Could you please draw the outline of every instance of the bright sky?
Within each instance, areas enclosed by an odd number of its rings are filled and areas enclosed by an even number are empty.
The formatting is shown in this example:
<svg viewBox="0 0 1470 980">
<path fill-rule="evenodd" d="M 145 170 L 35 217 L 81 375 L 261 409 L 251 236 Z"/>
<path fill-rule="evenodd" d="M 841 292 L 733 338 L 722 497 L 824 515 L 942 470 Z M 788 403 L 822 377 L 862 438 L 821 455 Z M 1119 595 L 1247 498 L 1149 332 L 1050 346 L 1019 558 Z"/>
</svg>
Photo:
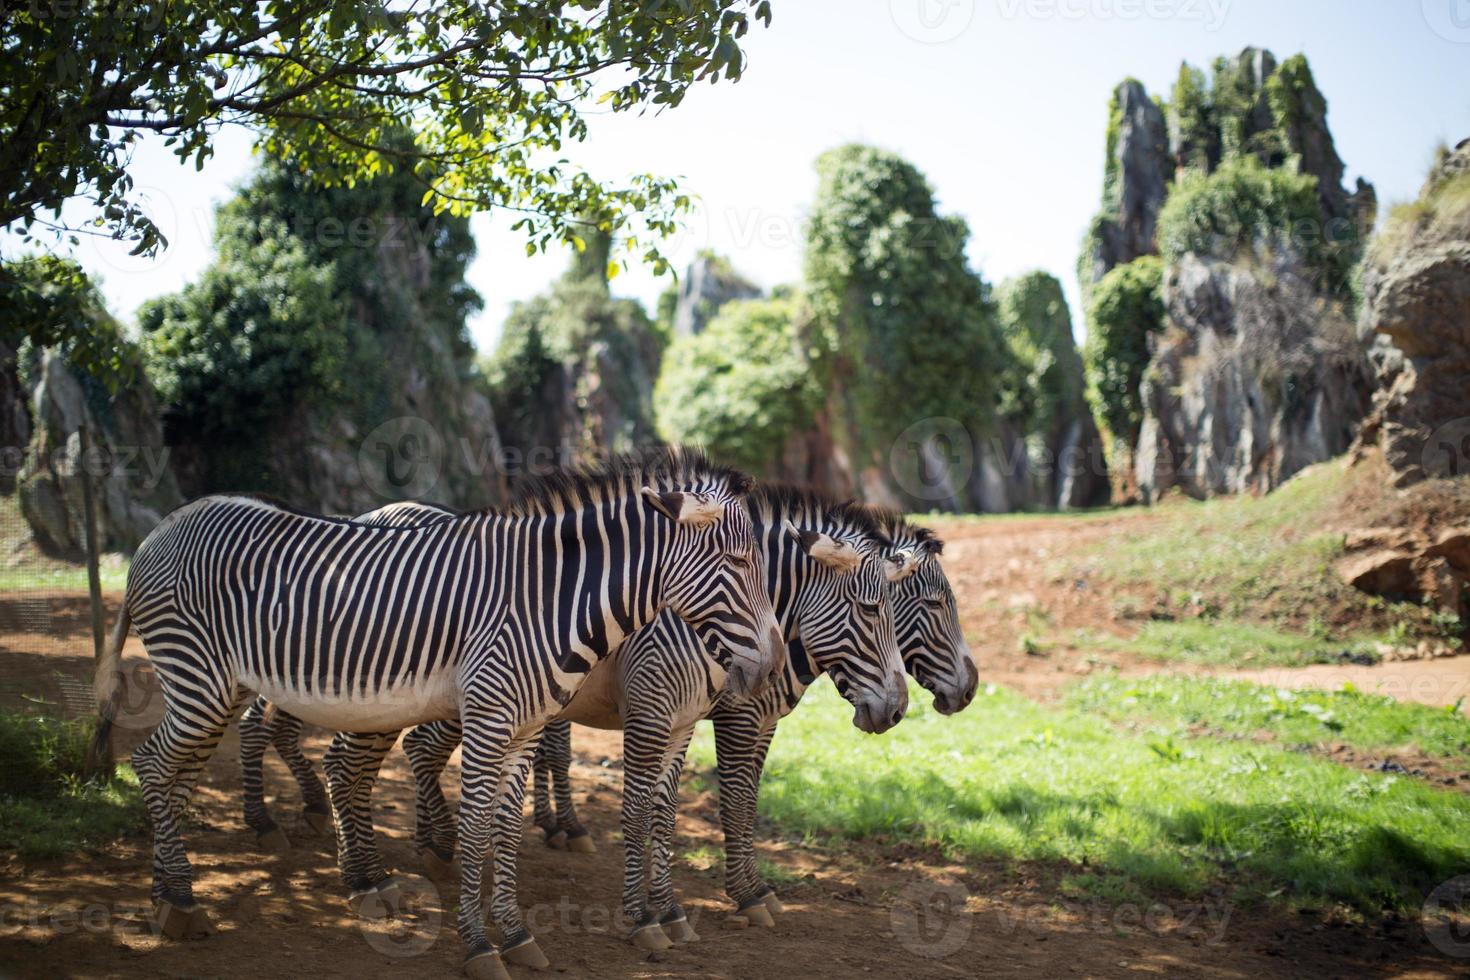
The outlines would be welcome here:
<svg viewBox="0 0 1470 980">
<path fill-rule="evenodd" d="M 754 30 L 746 46 L 749 62 L 742 82 L 699 87 L 678 109 L 654 116 L 598 116 L 572 158 L 604 180 L 643 170 L 676 176 L 703 204 L 689 230 L 666 247 L 679 268 L 701 247 L 731 255 L 736 267 L 766 288 L 800 277 L 802 216 L 815 190 L 813 161 L 824 149 L 853 140 L 901 152 L 928 176 L 944 211 L 962 215 L 971 225 L 970 262 L 991 282 L 1038 267 L 1060 277 L 1078 320 L 1074 267 L 1080 238 L 1100 196 L 1107 100 L 1112 87 L 1125 76 L 1138 77 L 1153 94 L 1167 94 L 1182 59 L 1206 68 L 1213 58 L 1252 45 L 1270 48 L 1280 59 L 1303 50 L 1330 105 L 1328 119 L 1351 180 L 1360 174 L 1375 183 L 1385 204 L 1414 198 L 1437 143 L 1470 137 L 1470 0 L 774 0 L 773 26 Z M 180 288 L 209 262 L 212 210 L 250 173 L 250 134 L 236 130 L 219 139 L 215 158 L 198 174 L 152 143 L 138 153 L 134 175 L 172 246 L 156 260 L 127 258 L 125 245 L 85 241 L 77 255 L 101 283 L 112 310 L 128 322 L 142 300 Z M 480 252 L 469 276 L 487 303 L 472 329 L 482 350 L 492 347 L 510 303 L 536 294 L 561 272 L 566 256 L 527 257 L 508 220 L 489 213 L 473 220 Z M 614 289 L 651 304 L 668 281 L 640 270 L 620 276 Z"/>
</svg>

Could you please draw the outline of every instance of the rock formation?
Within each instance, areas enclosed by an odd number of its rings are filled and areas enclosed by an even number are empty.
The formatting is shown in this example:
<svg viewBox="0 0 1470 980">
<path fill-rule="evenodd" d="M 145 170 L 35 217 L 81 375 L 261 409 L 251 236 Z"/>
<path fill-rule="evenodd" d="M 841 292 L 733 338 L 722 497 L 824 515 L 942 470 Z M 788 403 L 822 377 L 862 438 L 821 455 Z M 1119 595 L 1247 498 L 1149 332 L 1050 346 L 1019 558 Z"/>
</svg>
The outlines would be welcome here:
<svg viewBox="0 0 1470 980">
<path fill-rule="evenodd" d="M 1470 139 L 1444 154 L 1431 173 L 1417 202 L 1396 211 L 1383 235 L 1374 243 L 1363 271 L 1364 309 L 1361 330 L 1375 339 L 1373 358 L 1380 379 L 1372 416 L 1364 430 L 1364 442 L 1380 442 L 1399 487 L 1427 478 L 1470 475 L 1470 143 Z"/>
<path fill-rule="evenodd" d="M 723 305 L 734 300 L 759 298 L 761 290 L 737 273 L 727 259 L 705 250 L 691 262 L 678 286 L 677 297 L 672 316 L 672 334 L 678 336 L 700 333 Z"/>
<path fill-rule="evenodd" d="M 0 388 L 5 397 L 0 413 L 8 430 L 5 467 L 36 542 L 44 551 L 59 557 L 78 558 L 86 553 L 82 478 L 90 476 L 94 489 L 100 549 L 131 551 L 165 514 L 183 501 L 171 468 L 171 454 L 164 442 L 153 390 L 142 377 L 111 395 L 97 382 L 74 368 L 57 351 L 26 351 L 26 369 L 19 372 L 16 355 L 7 349 L 0 351 Z M 83 456 L 79 431 L 85 423 L 91 438 L 91 454 Z"/>
<path fill-rule="evenodd" d="M 1143 387 L 1145 414 L 1136 452 L 1135 478 L 1141 495 L 1152 501 L 1174 486 L 1197 498 L 1219 494 L 1270 491 L 1295 472 L 1348 450 L 1368 403 L 1372 371 L 1343 309 L 1320 295 L 1297 257 L 1281 252 L 1267 268 L 1190 254 L 1167 270 L 1163 290 L 1168 329 L 1159 339 Z"/>
<path fill-rule="evenodd" d="M 1351 302 L 1344 285 L 1373 221 L 1376 203 L 1372 188 L 1360 180 L 1352 193 L 1343 187 L 1344 168 L 1326 123 L 1327 104 L 1300 54 L 1279 64 L 1269 51 L 1247 48 L 1235 57 L 1216 60 L 1212 79 L 1185 65 L 1169 103 L 1160 109 L 1137 82 L 1127 81 L 1114 92 L 1102 211 L 1094 221 L 1078 265 L 1085 293 L 1115 266 L 1159 251 L 1160 222 L 1172 220 L 1166 204 L 1186 175 L 1214 175 L 1224 163 L 1254 156 L 1265 167 L 1315 177 L 1318 201 L 1311 229 L 1274 229 L 1271 241 L 1220 235 L 1220 245 L 1165 255 L 1162 322 L 1137 324 L 1138 337 L 1151 351 L 1141 387 L 1144 414 L 1136 442 L 1125 445 L 1134 482 L 1128 489 L 1151 501 L 1174 487 L 1194 496 L 1273 489 L 1296 471 L 1347 449 L 1367 408 L 1373 377 L 1362 345 L 1349 327 Z M 1213 216 L 1214 228 L 1252 231 L 1250 208 L 1270 207 L 1248 199 L 1236 205 L 1223 186 L 1211 201 L 1232 213 Z M 1316 236 L 1309 252 L 1295 238 L 1306 231 Z M 1110 365 L 1089 366 L 1104 378 Z"/>
</svg>

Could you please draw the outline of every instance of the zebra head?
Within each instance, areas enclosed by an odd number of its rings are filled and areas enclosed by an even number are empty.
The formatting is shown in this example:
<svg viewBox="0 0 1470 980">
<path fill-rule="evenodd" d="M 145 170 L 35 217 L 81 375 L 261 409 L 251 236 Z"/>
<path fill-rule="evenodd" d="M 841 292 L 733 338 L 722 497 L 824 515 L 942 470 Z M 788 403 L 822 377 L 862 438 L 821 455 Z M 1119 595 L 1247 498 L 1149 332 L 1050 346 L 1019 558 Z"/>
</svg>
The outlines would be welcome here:
<svg viewBox="0 0 1470 980">
<path fill-rule="evenodd" d="M 839 693 L 854 707 L 853 725 L 868 733 L 882 733 L 900 722 L 907 708 L 907 686 L 895 637 L 895 628 L 887 581 L 894 568 L 885 555 L 887 542 L 867 512 L 857 505 L 837 503 L 811 491 L 780 487 L 756 492 L 757 523 L 779 529 L 778 560 L 767 564 L 773 570 L 772 593 L 777 596 L 787 637 L 795 639 L 816 670 L 829 673 Z"/>
<path fill-rule="evenodd" d="M 960 623 L 955 596 L 938 558 L 944 543 L 929 529 L 910 524 L 899 512 L 873 509 L 878 522 L 892 543 L 894 557 L 902 557 L 903 567 L 890 588 L 898 643 L 906 671 L 933 696 L 935 709 L 945 715 L 955 714 L 971 704 L 977 689 L 978 673 Z"/>
<path fill-rule="evenodd" d="M 735 697 L 750 697 L 763 692 L 785 666 L 786 648 L 755 553 L 755 536 L 745 500 L 755 481 L 738 471 L 709 467 L 703 472 L 677 474 L 667 485 L 644 486 L 640 493 L 653 518 L 673 530 L 660 570 L 659 606 L 668 608 L 696 631 L 712 657 L 727 671 L 727 687 Z"/>
</svg>

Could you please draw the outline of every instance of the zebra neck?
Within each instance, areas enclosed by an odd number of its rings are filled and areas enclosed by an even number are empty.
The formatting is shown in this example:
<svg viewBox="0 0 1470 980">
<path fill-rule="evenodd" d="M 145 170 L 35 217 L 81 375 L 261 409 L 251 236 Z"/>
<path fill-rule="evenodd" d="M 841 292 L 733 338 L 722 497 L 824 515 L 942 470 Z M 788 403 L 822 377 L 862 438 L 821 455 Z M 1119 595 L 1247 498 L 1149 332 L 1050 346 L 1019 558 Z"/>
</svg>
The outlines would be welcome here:
<svg viewBox="0 0 1470 980">
<path fill-rule="evenodd" d="M 618 499 L 558 510 L 502 518 L 507 542 L 522 542 L 503 549 L 508 558 L 505 574 L 522 578 L 520 616 L 523 627 L 556 652 L 559 666 L 570 673 L 584 673 L 618 647 L 626 637 L 657 617 L 658 574 L 672 537 L 656 526 L 648 526 L 636 501 Z"/>
</svg>

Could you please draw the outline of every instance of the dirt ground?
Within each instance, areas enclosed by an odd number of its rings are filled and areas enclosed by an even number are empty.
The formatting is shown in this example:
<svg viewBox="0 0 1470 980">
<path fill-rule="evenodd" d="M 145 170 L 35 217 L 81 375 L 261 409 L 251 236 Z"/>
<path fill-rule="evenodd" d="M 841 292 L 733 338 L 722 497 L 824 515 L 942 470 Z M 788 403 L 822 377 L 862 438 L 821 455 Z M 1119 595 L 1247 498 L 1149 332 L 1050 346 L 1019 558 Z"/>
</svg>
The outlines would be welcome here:
<svg viewBox="0 0 1470 980">
<path fill-rule="evenodd" d="M 1190 976 L 1465 976 L 1464 963 L 1440 955 L 1413 920 L 1350 925 L 1304 913 L 1238 908 L 1221 896 L 1135 907 L 1068 901 L 1059 887 L 1065 869 L 1038 864 L 952 864 L 933 853 L 903 847 L 852 846 L 836 852 L 776 839 L 771 827 L 762 828 L 762 855 L 783 872 L 779 892 L 786 909 L 773 930 L 732 928 L 714 854 L 720 840 L 713 795 L 686 787 L 677 851 L 695 853 L 676 870 L 680 894 L 702 939 L 653 957 L 628 945 L 613 920 L 619 904 L 620 854 L 617 831 L 620 736 L 577 729 L 574 775 L 578 805 L 599 849 L 593 856 L 549 850 L 529 831 L 521 852 L 520 901 L 558 977 L 745 977 Z M 241 821 L 237 738 L 232 730 L 202 777 L 186 839 L 197 871 L 196 894 L 215 920 L 216 935 L 189 943 L 167 942 L 151 934 L 145 909 L 151 856 L 144 836 L 120 841 L 106 853 L 29 863 L 0 857 L 0 977 L 198 977 L 455 975 L 462 955 L 452 926 L 455 882 L 423 878 L 411 846 L 412 796 L 406 760 L 394 751 L 374 797 L 385 861 L 401 873 L 415 911 L 389 926 L 361 923 L 347 913 L 330 840 L 312 839 L 300 819 L 294 786 L 279 759 L 268 755 L 268 784 L 277 818 L 297 846 L 285 853 L 262 853 Z M 945 523 L 945 562 L 961 601 L 983 678 L 1045 700 L 1089 666 L 1088 651 L 1055 648 L 1045 659 L 1024 654 L 1015 641 L 1032 610 L 1044 608 L 1059 631 L 1083 627 L 1117 632 L 1108 598 L 1086 578 L 1049 579 L 1051 561 L 1144 516 L 1121 515 L 1084 521 L 1050 518 Z M 63 651 L 40 642 L 32 621 L 4 612 L 0 601 L 0 703 L 40 697 L 86 710 L 90 663 L 80 642 Z M 49 602 L 51 631 L 86 638 L 85 604 Z M 142 721 L 120 735 L 119 750 L 126 753 L 145 733 L 155 706 L 143 695 Z M 136 686 L 146 689 L 148 675 L 136 637 L 126 650 Z M 1111 652 L 1101 659 L 1128 673 L 1154 669 Z M 328 739 L 316 732 L 307 749 L 318 759 Z"/>
</svg>

